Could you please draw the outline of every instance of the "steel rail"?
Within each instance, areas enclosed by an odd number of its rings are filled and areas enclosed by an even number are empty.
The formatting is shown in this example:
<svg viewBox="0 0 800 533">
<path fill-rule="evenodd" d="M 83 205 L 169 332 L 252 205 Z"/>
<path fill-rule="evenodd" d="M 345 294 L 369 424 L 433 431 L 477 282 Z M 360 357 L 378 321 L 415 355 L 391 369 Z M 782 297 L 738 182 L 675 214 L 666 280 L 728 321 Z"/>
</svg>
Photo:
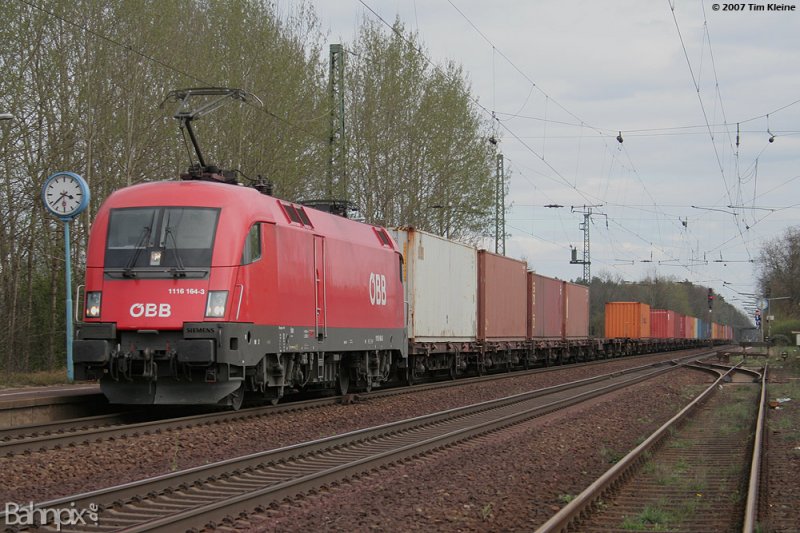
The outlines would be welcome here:
<svg viewBox="0 0 800 533">
<path fill-rule="evenodd" d="M 65 422 L 65 429 L 61 429 L 58 421 L 40 426 L 44 427 L 50 426 L 51 430 L 37 431 L 35 426 L 22 427 L 24 435 L 13 437 L 15 428 L 11 428 L 2 436 L 5 440 L 0 441 L 0 457 L 33 451 L 64 447 L 101 441 L 156 433 L 198 426 L 248 419 L 333 405 L 341 403 L 341 396 L 330 397 L 291 402 L 274 406 L 270 405 L 247 408 L 239 411 L 219 411 L 165 419 L 159 419 L 119 425 L 107 425 L 103 426 L 90 423 L 80 427 L 81 418 Z M 610 361 L 604 359 L 576 365 L 547 367 L 509 373 L 495 373 L 479 377 L 434 383 L 424 383 L 408 387 L 399 387 L 369 392 L 356 393 L 359 399 L 371 399 L 389 396 L 510 378 L 585 366 Z M 702 357 L 706 352 L 684 355 L 680 360 Z M 598 377 L 589 379 L 603 379 L 603 375 Z"/>
<path fill-rule="evenodd" d="M 18 439 L 63 431 L 68 431 L 90 427 L 96 427 L 102 425 L 108 425 L 116 423 L 125 415 L 121 412 L 104 414 L 40 423 L 25 424 L 3 428 L 0 428 L 0 446 L 5 442 Z"/>
<path fill-rule="evenodd" d="M 713 369 L 720 375 L 715 381 L 691 402 L 644 441 L 630 452 L 536 530 L 536 533 L 566 532 L 591 509 L 602 496 L 611 490 L 617 488 L 624 478 L 635 468 L 644 462 L 646 458 L 646 453 L 652 449 L 668 436 L 670 431 L 686 418 L 716 391 L 721 384 L 733 373 L 739 371 L 738 365 L 733 367 L 725 367 L 725 372 L 721 369 Z"/>
<path fill-rule="evenodd" d="M 619 389 L 681 367 L 673 362 L 642 366 L 635 372 L 619 372 L 606 375 L 605 383 L 579 381 L 392 423 L 233 459 L 109 488 L 38 504 L 37 509 L 75 505 L 78 509 L 93 504 L 101 506 L 101 529 L 113 521 L 130 531 L 198 526 L 264 503 L 264 498 L 274 501 L 430 451 L 452 445 Z M 182 497 L 194 502 L 189 510 L 180 510 Z M 214 496 L 216 501 L 198 504 L 199 499 L 207 500 Z M 344 460 L 335 462 L 336 456 L 345 456 Z M 158 513 L 168 516 L 152 516 Z"/>
<path fill-rule="evenodd" d="M 765 425 L 766 409 L 766 386 L 767 366 L 765 365 L 761 381 L 762 385 L 756 424 L 750 469 L 748 487 L 743 526 L 742 533 L 751 533 L 755 531 L 758 512 L 758 507 L 759 487 L 761 475 L 761 462 L 763 450 L 763 438 Z"/>
</svg>

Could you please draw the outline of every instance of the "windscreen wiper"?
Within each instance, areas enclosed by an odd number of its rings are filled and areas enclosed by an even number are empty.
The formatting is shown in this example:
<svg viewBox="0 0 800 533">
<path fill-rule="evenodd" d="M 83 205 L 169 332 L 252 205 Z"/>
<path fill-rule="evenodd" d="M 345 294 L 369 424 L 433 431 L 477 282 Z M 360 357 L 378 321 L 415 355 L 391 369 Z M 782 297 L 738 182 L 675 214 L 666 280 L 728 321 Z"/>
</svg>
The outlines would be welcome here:
<svg viewBox="0 0 800 533">
<path fill-rule="evenodd" d="M 165 235 L 167 244 L 171 238 L 172 244 L 172 250 L 176 259 L 177 267 L 172 267 L 171 272 L 174 278 L 182 278 L 186 277 L 186 270 L 179 252 L 177 242 L 170 226 L 166 226 Z"/>
<path fill-rule="evenodd" d="M 151 233 L 151 227 L 145 226 L 138 242 L 137 243 L 135 251 L 122 273 L 123 277 L 128 278 L 134 278 L 138 276 L 133 270 L 144 247 L 144 245 L 149 238 Z"/>
</svg>

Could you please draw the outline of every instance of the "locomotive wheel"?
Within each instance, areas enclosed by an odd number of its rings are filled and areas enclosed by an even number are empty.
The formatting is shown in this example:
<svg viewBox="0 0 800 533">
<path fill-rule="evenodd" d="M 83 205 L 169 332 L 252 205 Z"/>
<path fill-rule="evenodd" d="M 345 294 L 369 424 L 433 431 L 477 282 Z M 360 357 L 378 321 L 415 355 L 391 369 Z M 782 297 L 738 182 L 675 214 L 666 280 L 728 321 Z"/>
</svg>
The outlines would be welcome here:
<svg viewBox="0 0 800 533">
<path fill-rule="evenodd" d="M 349 365 L 343 358 L 340 362 L 338 370 L 337 389 L 337 393 L 341 395 L 346 395 L 348 392 L 350 384 L 350 370 Z"/>
<path fill-rule="evenodd" d="M 233 411 L 237 411 L 242 407 L 245 391 L 245 385 L 243 381 L 239 388 L 238 388 L 229 395 L 230 405 Z"/>
</svg>

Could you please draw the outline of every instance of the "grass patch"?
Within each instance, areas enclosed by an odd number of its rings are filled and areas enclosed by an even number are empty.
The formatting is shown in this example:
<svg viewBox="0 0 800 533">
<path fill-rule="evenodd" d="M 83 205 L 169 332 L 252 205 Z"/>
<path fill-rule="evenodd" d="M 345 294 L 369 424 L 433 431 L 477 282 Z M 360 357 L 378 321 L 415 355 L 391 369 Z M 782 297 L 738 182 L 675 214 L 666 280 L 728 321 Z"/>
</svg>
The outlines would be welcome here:
<svg viewBox="0 0 800 533">
<path fill-rule="evenodd" d="M 669 511 L 663 508 L 659 505 L 648 505 L 637 515 L 630 517 L 626 517 L 622 524 L 622 528 L 628 530 L 640 530 L 644 529 L 648 531 L 669 531 L 672 525 L 675 521 L 674 515 Z"/>
<path fill-rule="evenodd" d="M 691 447 L 691 443 L 689 440 L 678 438 L 674 438 L 676 439 L 670 440 L 667 444 L 667 448 L 682 449 L 686 449 Z"/>
<path fill-rule="evenodd" d="M 571 494 L 563 494 L 559 496 L 559 500 L 563 503 L 567 504 L 574 500 L 575 496 Z"/>
<path fill-rule="evenodd" d="M 752 387 L 744 385 L 726 386 L 724 392 L 726 396 L 725 404 L 718 409 L 719 416 L 723 421 L 720 427 L 720 434 L 727 435 L 750 429 L 754 418 L 757 407 L 755 393 L 758 391 Z"/>
<path fill-rule="evenodd" d="M 604 461 L 610 464 L 614 464 L 623 458 L 626 454 L 625 452 L 619 452 L 608 448 L 604 446 L 602 446 L 599 452 Z"/>
<path fill-rule="evenodd" d="M 489 502 L 483 507 L 481 511 L 482 521 L 488 521 L 494 518 L 493 511 L 493 503 Z"/>
<path fill-rule="evenodd" d="M 62 384 L 68 383 L 66 373 L 66 369 L 58 369 L 60 370 L 34 372 L 28 373 L 4 373 L 0 374 L 0 388 L 9 388 L 33 386 L 42 386 Z"/>
<path fill-rule="evenodd" d="M 696 494 L 702 494 L 706 490 L 707 484 L 707 478 L 703 475 L 696 475 L 690 479 L 687 479 L 685 483 L 687 489 Z"/>
</svg>

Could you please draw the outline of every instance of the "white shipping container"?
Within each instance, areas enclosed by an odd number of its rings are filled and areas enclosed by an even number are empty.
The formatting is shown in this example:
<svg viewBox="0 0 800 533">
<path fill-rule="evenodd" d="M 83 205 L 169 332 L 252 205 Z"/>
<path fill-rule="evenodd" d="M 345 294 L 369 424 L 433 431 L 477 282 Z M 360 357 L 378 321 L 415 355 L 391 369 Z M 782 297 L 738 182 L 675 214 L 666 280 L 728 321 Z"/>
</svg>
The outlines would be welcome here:
<svg viewBox="0 0 800 533">
<path fill-rule="evenodd" d="M 409 228 L 398 228 L 390 231 L 403 253 L 405 263 L 404 276 L 409 339 L 419 342 L 443 341 L 462 342 L 475 340 L 477 333 L 477 249 L 471 246 L 448 240 L 432 234 Z"/>
</svg>

